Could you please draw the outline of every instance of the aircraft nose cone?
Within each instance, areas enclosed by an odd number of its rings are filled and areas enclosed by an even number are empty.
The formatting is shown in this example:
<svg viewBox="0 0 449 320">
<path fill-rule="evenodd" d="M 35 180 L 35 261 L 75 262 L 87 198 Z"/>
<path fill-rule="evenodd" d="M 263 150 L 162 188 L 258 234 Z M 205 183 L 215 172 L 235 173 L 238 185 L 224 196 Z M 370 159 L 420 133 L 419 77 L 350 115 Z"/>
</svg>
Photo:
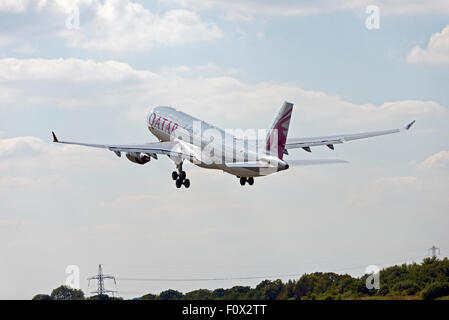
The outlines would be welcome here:
<svg viewBox="0 0 449 320">
<path fill-rule="evenodd" d="M 286 162 L 282 161 L 278 163 L 279 170 L 285 170 L 289 168 L 289 166 Z"/>
</svg>

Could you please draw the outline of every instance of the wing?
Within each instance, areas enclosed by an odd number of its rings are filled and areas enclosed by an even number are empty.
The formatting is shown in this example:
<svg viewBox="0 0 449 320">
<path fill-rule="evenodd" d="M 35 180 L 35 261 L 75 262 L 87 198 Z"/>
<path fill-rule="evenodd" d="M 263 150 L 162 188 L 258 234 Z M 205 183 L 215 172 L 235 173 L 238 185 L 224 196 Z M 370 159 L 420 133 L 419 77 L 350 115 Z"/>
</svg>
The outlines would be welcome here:
<svg viewBox="0 0 449 320">
<path fill-rule="evenodd" d="M 192 152 L 192 148 L 188 148 L 188 144 L 177 141 L 161 142 L 157 142 L 144 144 L 132 145 L 120 145 L 98 144 L 83 143 L 79 142 L 59 141 L 54 132 L 52 132 L 53 138 L 53 142 L 58 143 L 84 146 L 88 147 L 101 148 L 109 150 L 115 152 L 117 156 L 121 157 L 121 152 L 130 152 L 141 153 L 154 154 L 161 154 L 176 157 L 182 157 L 186 158 L 197 157 L 196 152 Z M 190 147 L 194 147 L 193 145 Z"/>
<path fill-rule="evenodd" d="M 310 153 L 310 147 L 315 146 L 327 145 L 330 149 L 334 149 L 334 144 L 338 144 L 354 140 L 396 133 L 406 130 L 409 130 L 416 121 L 412 121 L 412 122 L 405 126 L 404 128 L 379 131 L 368 132 L 364 133 L 348 134 L 337 135 L 331 136 L 315 137 L 305 138 L 297 138 L 287 139 L 285 148 L 288 149 L 298 148 L 302 148 Z"/>
</svg>

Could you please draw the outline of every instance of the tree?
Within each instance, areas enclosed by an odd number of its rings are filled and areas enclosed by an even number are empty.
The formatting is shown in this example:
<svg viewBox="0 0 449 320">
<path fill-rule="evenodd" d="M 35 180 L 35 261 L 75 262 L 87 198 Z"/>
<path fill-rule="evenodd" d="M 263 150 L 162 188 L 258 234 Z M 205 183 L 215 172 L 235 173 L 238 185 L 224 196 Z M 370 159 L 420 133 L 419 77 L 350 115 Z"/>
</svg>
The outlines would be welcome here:
<svg viewBox="0 0 449 320">
<path fill-rule="evenodd" d="M 141 297 L 140 300 L 157 300 L 158 297 L 156 296 L 158 295 L 150 294 L 151 293 L 147 294 Z"/>
<path fill-rule="evenodd" d="M 223 297 L 223 300 L 241 300 L 250 299 L 249 295 L 250 295 L 252 291 L 251 287 L 247 286 L 235 286 L 233 287 L 225 290 L 225 293 Z"/>
<path fill-rule="evenodd" d="M 446 283 L 433 283 L 430 285 L 424 290 L 422 294 L 422 298 L 425 300 L 432 300 L 440 297 L 447 296 L 449 295 L 449 282 L 444 282 Z"/>
<path fill-rule="evenodd" d="M 217 288 L 219 289 L 215 289 L 212 293 L 214 299 L 218 299 L 223 297 L 225 293 L 225 290 L 222 288 Z"/>
<path fill-rule="evenodd" d="M 282 290 L 284 285 L 280 279 L 276 280 L 268 283 L 263 290 L 262 299 L 267 300 L 275 300 Z"/>
<path fill-rule="evenodd" d="M 80 300 L 84 299 L 84 294 L 81 290 L 73 289 L 67 286 L 63 285 L 53 290 L 51 294 L 51 299 L 54 300 Z"/>
<path fill-rule="evenodd" d="M 33 300 L 51 300 L 51 296 L 46 294 L 39 294 L 35 295 L 32 299 Z"/>
<path fill-rule="evenodd" d="M 283 287 L 281 291 L 277 297 L 278 300 L 281 300 L 294 299 L 295 291 L 294 292 L 296 281 L 289 280 Z"/>
<path fill-rule="evenodd" d="M 404 292 L 407 295 L 412 295 L 416 294 L 419 290 L 419 288 L 415 282 L 411 280 L 405 280 L 397 283 L 393 288 L 393 289 L 401 294 Z"/>
<path fill-rule="evenodd" d="M 176 290 L 168 289 L 170 290 L 168 290 L 161 292 L 159 296 L 161 300 L 177 300 L 182 299 L 184 295 L 180 292 Z"/>
<path fill-rule="evenodd" d="M 211 291 L 206 289 L 199 289 L 186 293 L 185 295 L 185 299 L 190 300 L 209 300 L 214 298 L 211 295 Z"/>
<path fill-rule="evenodd" d="M 427 257 L 425 258 L 424 258 L 422 263 L 423 265 L 427 265 L 432 264 L 438 261 L 438 258 L 436 257 Z"/>
</svg>

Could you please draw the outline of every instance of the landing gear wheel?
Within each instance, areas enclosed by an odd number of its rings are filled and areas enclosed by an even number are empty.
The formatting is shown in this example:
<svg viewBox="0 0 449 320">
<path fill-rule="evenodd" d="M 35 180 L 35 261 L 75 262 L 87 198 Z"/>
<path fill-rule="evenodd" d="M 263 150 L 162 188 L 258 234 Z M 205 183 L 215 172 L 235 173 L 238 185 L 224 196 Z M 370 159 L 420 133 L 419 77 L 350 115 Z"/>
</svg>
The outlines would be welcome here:
<svg viewBox="0 0 449 320">
<path fill-rule="evenodd" d="M 240 183 L 243 187 L 244 186 L 246 182 L 246 178 L 245 177 L 241 177 L 240 179 Z"/>
<path fill-rule="evenodd" d="M 249 177 L 251 178 L 247 178 L 249 179 L 247 180 L 249 185 L 253 185 L 254 183 L 254 178 L 253 177 Z"/>
<path fill-rule="evenodd" d="M 181 180 L 185 180 L 186 178 L 186 172 L 184 171 L 180 171 L 179 176 Z"/>
<path fill-rule="evenodd" d="M 189 179 L 185 179 L 183 183 L 186 188 L 189 188 L 190 186 L 190 180 Z"/>
<path fill-rule="evenodd" d="M 176 181 L 176 186 L 177 188 L 181 188 L 183 181 L 179 179 L 177 180 Z"/>
<path fill-rule="evenodd" d="M 172 178 L 173 180 L 177 180 L 178 176 L 178 173 L 175 171 L 173 171 L 172 174 Z"/>
</svg>

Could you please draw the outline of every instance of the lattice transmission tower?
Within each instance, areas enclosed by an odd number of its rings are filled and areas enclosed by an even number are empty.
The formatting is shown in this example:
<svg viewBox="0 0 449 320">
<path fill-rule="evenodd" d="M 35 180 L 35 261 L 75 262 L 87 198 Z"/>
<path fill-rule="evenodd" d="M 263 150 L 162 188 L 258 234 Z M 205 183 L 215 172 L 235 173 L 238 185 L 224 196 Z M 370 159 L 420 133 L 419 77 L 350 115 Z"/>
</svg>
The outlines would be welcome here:
<svg viewBox="0 0 449 320">
<path fill-rule="evenodd" d="M 115 292 L 116 293 L 118 292 L 117 291 L 105 289 L 104 280 L 106 279 L 110 279 L 114 280 L 114 284 L 116 285 L 116 279 L 114 276 L 108 275 L 104 275 L 103 273 L 101 264 L 100 263 L 98 270 L 98 274 L 94 276 L 88 278 L 88 287 L 90 284 L 90 280 L 97 280 L 97 283 L 98 287 L 97 291 L 93 291 L 90 293 L 95 293 L 99 295 L 100 296 L 104 295 L 107 293 L 112 293 L 113 296 Z"/>
<path fill-rule="evenodd" d="M 433 246 L 427 250 L 429 251 L 427 252 L 431 252 L 431 256 L 434 258 L 436 258 L 438 254 L 439 256 L 440 254 L 440 248 L 439 248 L 434 245 L 435 246 Z"/>
</svg>

